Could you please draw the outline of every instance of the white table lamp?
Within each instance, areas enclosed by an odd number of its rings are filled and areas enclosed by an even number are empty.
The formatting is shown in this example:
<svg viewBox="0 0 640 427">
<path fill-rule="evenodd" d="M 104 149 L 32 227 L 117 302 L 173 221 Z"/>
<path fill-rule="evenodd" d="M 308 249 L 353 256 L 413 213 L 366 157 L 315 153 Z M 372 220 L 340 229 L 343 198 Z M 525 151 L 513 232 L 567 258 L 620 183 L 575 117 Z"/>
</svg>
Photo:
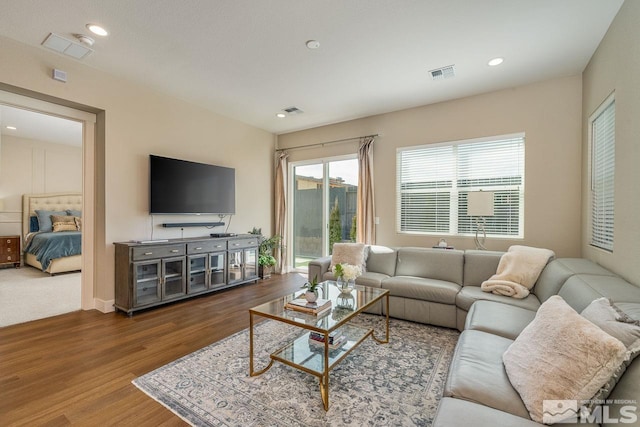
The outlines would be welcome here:
<svg viewBox="0 0 640 427">
<path fill-rule="evenodd" d="M 467 202 L 467 215 L 476 217 L 476 228 L 475 239 L 476 249 L 487 250 L 484 245 L 486 238 L 485 217 L 494 215 L 494 192 L 475 191 L 477 192 L 469 192 Z M 482 232 L 482 239 L 479 238 L 479 233 Z"/>
</svg>

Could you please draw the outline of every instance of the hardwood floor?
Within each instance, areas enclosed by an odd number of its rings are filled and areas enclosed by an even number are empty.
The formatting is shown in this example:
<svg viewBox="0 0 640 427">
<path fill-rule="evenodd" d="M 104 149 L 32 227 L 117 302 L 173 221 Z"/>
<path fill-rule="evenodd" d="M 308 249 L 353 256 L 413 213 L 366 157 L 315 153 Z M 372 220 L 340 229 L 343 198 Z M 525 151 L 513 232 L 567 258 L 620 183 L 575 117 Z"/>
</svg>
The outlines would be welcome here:
<svg viewBox="0 0 640 427">
<path fill-rule="evenodd" d="M 183 421 L 132 385 L 131 381 L 135 378 L 247 327 L 249 322 L 248 309 L 258 304 L 295 291 L 306 281 L 306 275 L 292 273 L 285 275 L 274 275 L 270 279 L 190 300 L 172 304 L 136 314 L 130 318 L 121 313 L 104 314 L 94 310 L 76 312 L 8 327 L 0 328 L 0 425 L 58 426 L 73 425 L 165 426 L 186 425 Z"/>
</svg>

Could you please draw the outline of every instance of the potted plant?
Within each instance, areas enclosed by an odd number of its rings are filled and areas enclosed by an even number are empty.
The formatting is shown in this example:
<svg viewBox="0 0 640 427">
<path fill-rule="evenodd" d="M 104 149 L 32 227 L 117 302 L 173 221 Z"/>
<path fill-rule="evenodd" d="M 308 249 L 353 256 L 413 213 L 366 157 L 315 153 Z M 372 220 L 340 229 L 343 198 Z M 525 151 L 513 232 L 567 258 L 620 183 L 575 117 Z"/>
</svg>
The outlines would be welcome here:
<svg viewBox="0 0 640 427">
<path fill-rule="evenodd" d="M 302 288 L 306 288 L 305 297 L 305 299 L 309 302 L 315 302 L 318 298 L 318 290 L 317 288 L 319 284 L 317 280 L 317 277 L 315 277 L 309 282 L 305 283 L 302 287 Z"/>
<path fill-rule="evenodd" d="M 262 238 L 258 250 L 258 260 L 259 270 L 258 272 L 261 279 L 265 279 L 270 277 L 274 265 L 276 265 L 277 261 L 272 252 L 281 245 L 281 238 L 279 235 L 275 235 L 269 238 Z"/>
</svg>

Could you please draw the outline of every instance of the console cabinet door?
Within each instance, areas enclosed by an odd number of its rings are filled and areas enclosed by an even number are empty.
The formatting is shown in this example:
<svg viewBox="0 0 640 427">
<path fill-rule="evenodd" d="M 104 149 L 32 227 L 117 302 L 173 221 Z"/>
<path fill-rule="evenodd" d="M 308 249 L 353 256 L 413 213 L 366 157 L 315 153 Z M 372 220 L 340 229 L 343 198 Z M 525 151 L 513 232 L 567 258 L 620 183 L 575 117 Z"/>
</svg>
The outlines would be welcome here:
<svg viewBox="0 0 640 427">
<path fill-rule="evenodd" d="M 228 254 L 229 258 L 228 263 L 228 283 L 232 284 L 236 282 L 241 282 L 243 279 L 243 250 L 238 250 L 236 251 L 229 251 Z"/>
<path fill-rule="evenodd" d="M 226 283 L 226 255 L 225 251 L 220 253 L 213 253 L 209 254 L 209 288 L 213 289 L 224 286 Z"/>
<path fill-rule="evenodd" d="M 187 294 L 193 294 L 205 291 L 208 289 L 207 280 L 207 267 L 208 255 L 198 255 L 196 256 L 188 256 L 187 289 Z"/>
<path fill-rule="evenodd" d="M 180 297 L 186 295 L 185 264 L 185 257 L 177 257 L 175 258 L 168 258 L 162 259 L 163 277 L 162 296 L 162 300 L 168 300 Z"/>
<path fill-rule="evenodd" d="M 161 272 L 161 260 L 153 260 L 151 261 L 132 262 L 133 272 L 133 306 L 137 307 L 155 303 L 161 301 L 161 285 L 162 281 Z"/>
<path fill-rule="evenodd" d="M 244 252 L 244 280 L 250 280 L 258 278 L 258 262 L 257 264 L 258 256 L 258 250 L 254 248 L 249 249 L 245 249 Z"/>
</svg>

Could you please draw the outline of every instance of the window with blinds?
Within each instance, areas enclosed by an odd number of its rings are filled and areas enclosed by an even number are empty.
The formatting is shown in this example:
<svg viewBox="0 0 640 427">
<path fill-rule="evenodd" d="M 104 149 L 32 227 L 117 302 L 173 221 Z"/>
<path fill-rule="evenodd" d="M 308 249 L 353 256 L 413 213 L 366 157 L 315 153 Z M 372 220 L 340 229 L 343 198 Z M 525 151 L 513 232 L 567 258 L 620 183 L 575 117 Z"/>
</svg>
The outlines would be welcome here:
<svg viewBox="0 0 640 427">
<path fill-rule="evenodd" d="M 614 239 L 614 185 L 615 163 L 615 101 L 612 95 L 591 118 L 591 219 L 591 245 L 609 251 L 613 251 Z"/>
<path fill-rule="evenodd" d="M 485 217 L 487 234 L 494 236 L 523 237 L 524 223 L 524 133 L 494 137 L 397 149 L 397 232 L 463 235 L 475 234 L 475 217 L 467 216 L 467 197 L 469 192 L 490 191 L 494 193 L 494 216 Z"/>
</svg>

